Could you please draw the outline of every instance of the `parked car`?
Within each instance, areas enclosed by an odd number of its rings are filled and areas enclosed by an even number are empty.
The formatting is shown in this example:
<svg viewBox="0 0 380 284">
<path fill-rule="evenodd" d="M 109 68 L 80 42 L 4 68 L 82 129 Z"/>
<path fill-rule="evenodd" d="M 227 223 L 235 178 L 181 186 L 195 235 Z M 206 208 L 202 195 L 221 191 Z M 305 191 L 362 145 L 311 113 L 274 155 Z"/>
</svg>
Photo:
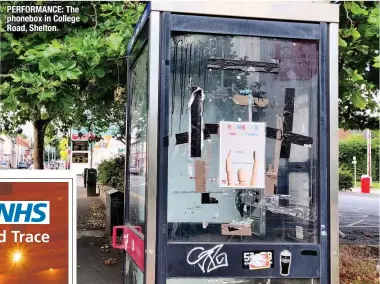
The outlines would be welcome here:
<svg viewBox="0 0 380 284">
<path fill-rule="evenodd" d="M 130 174 L 138 175 L 140 173 L 139 168 L 134 166 L 130 166 Z"/>
<path fill-rule="evenodd" d="M 8 162 L 0 162 L 0 168 L 1 170 L 10 169 L 9 164 Z"/>
<path fill-rule="evenodd" d="M 25 164 L 27 163 L 21 162 L 19 162 L 18 167 L 18 169 L 26 169 L 29 167 Z"/>
</svg>

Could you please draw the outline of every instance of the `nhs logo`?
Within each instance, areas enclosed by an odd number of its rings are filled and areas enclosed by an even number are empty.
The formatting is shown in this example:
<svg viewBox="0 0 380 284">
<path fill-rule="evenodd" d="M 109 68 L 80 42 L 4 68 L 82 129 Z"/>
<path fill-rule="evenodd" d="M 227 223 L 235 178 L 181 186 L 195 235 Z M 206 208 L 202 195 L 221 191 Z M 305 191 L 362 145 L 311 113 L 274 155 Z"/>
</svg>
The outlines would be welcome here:
<svg viewBox="0 0 380 284">
<path fill-rule="evenodd" d="M 0 224 L 50 224 L 50 201 L 0 201 Z"/>
</svg>

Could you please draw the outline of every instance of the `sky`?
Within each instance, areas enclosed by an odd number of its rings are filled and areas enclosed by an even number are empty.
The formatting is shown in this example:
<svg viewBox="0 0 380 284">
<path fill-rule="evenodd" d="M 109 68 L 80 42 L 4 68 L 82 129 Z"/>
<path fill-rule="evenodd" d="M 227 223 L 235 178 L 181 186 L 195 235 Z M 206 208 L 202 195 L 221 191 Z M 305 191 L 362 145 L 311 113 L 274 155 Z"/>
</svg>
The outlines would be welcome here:
<svg viewBox="0 0 380 284">
<path fill-rule="evenodd" d="M 28 122 L 28 123 L 21 127 L 23 129 L 23 133 L 27 136 L 31 138 L 33 138 L 33 127 L 32 123 Z"/>
</svg>

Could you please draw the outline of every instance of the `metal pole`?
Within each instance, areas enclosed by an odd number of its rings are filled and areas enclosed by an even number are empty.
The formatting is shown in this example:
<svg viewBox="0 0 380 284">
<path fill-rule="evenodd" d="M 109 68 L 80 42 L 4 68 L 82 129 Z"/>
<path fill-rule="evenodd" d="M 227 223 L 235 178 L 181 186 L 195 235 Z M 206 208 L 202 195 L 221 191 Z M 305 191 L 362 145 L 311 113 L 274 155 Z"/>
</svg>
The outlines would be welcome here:
<svg viewBox="0 0 380 284">
<path fill-rule="evenodd" d="M 71 129 L 70 127 L 69 132 L 68 146 L 70 150 L 70 153 L 68 153 L 68 164 L 67 169 L 69 170 L 71 166 L 71 157 L 72 153 L 71 155 L 72 149 L 72 143 L 71 138 L 72 140 L 71 133 Z"/>
<path fill-rule="evenodd" d="M 17 146 L 16 161 L 16 166 L 18 169 L 19 157 L 19 152 L 20 148 L 19 150 L 19 145 L 17 142 Z"/>
<path fill-rule="evenodd" d="M 93 128 L 93 123 L 91 123 L 91 127 L 90 138 L 91 136 L 90 145 L 90 167 L 92 170 L 93 158 L 92 144 Z"/>
<path fill-rule="evenodd" d="M 90 143 L 90 167 L 92 170 L 93 157 L 92 144 L 92 140 Z"/>
<path fill-rule="evenodd" d="M 353 160 L 352 163 L 354 166 L 354 186 L 356 189 L 356 167 L 357 161 L 356 160 L 356 156 L 353 156 Z"/>
<path fill-rule="evenodd" d="M 370 182 L 372 186 L 371 166 L 371 136 L 371 132 L 368 128 L 367 130 L 367 174 L 370 178 Z"/>
</svg>

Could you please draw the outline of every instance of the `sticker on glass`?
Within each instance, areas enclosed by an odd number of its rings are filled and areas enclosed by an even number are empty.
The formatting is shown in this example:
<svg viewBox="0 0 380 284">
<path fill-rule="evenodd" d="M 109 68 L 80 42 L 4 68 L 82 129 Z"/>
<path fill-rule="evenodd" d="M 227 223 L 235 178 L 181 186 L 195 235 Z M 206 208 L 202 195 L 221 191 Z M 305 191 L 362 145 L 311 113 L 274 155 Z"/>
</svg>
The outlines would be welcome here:
<svg viewBox="0 0 380 284">
<path fill-rule="evenodd" d="M 266 127 L 266 123 L 250 122 L 227 122 L 221 121 L 219 129 L 220 133 L 220 151 L 219 174 L 220 188 L 265 188 L 265 153 Z"/>
<path fill-rule="evenodd" d="M 273 258 L 273 251 L 254 251 L 252 252 L 243 252 L 243 268 L 251 270 L 267 269 L 272 268 L 274 267 Z"/>
<path fill-rule="evenodd" d="M 296 226 L 296 238 L 302 240 L 304 239 L 303 229 L 304 228 L 300 226 Z"/>
<path fill-rule="evenodd" d="M 280 266 L 281 264 L 280 274 L 283 276 L 287 276 L 290 274 L 291 260 L 291 252 L 287 250 L 283 250 L 280 255 Z"/>
</svg>

